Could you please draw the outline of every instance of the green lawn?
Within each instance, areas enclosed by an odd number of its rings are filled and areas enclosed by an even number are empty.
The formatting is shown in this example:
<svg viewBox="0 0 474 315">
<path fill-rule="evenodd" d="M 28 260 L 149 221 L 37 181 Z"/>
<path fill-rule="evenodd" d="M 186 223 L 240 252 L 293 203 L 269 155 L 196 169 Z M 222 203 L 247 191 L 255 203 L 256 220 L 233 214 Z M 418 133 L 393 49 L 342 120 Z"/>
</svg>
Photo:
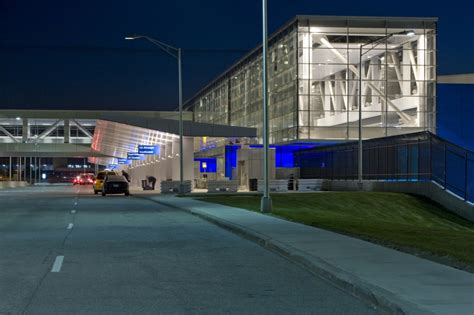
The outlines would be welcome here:
<svg viewBox="0 0 474 315">
<path fill-rule="evenodd" d="M 440 206 L 425 199 L 406 194 L 394 193 L 360 192 L 323 192 L 319 193 L 289 194 L 272 194 L 274 210 L 273 215 L 310 225 L 351 235 L 388 246 L 420 255 L 468 270 L 474 270 L 474 224 L 457 216 L 451 214 Z M 198 198 L 202 200 L 259 212 L 260 196 L 242 195 L 218 195 Z"/>
</svg>

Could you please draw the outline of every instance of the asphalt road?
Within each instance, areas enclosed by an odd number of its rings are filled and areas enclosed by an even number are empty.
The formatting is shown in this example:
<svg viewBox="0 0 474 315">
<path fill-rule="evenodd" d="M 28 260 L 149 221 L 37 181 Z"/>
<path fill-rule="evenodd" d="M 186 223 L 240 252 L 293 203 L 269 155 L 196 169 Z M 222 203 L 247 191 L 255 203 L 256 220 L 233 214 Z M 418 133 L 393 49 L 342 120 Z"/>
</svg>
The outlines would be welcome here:
<svg viewBox="0 0 474 315">
<path fill-rule="evenodd" d="M 376 314 L 371 307 L 280 256 L 188 213 L 135 197 L 111 196 L 104 197 L 92 195 L 90 187 L 36 187 L 4 191 L 0 190 L 0 314 L 113 314 L 208 313 L 285 314 Z"/>
</svg>

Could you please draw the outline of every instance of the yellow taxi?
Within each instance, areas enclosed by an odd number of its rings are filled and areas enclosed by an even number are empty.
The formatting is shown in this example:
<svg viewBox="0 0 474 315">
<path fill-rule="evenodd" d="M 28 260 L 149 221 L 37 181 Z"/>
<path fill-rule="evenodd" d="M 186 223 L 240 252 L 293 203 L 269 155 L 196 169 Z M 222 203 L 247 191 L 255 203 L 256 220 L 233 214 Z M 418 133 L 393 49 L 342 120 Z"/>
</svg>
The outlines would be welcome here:
<svg viewBox="0 0 474 315">
<path fill-rule="evenodd" d="M 102 192 L 103 184 L 106 176 L 110 175 L 115 176 L 119 175 L 118 172 L 108 170 L 104 170 L 99 172 L 94 180 L 93 185 L 93 189 L 95 194 L 97 194 L 100 192 Z"/>
</svg>

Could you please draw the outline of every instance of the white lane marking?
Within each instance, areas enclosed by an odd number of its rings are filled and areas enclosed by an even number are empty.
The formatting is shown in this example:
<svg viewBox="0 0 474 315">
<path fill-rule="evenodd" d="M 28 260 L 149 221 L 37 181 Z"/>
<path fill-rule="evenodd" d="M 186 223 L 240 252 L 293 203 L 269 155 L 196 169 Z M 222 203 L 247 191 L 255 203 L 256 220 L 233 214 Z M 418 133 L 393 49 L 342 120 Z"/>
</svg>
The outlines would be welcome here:
<svg viewBox="0 0 474 315">
<path fill-rule="evenodd" d="M 72 229 L 73 227 L 73 223 L 69 223 L 69 226 L 68 224 L 67 229 Z"/>
<path fill-rule="evenodd" d="M 61 269 L 63 263 L 64 257 L 65 256 L 57 256 L 51 270 L 51 272 L 59 272 Z"/>
<path fill-rule="evenodd" d="M 71 210 L 71 213 L 74 214 L 76 213 L 76 210 L 72 209 L 74 210 Z"/>
</svg>

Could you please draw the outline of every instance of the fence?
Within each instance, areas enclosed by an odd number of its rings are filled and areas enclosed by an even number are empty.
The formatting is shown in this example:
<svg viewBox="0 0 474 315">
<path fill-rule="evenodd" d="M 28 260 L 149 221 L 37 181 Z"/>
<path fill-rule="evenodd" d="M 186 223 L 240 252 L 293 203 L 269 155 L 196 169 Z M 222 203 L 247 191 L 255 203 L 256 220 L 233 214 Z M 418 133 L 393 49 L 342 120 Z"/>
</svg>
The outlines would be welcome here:
<svg viewBox="0 0 474 315">
<path fill-rule="evenodd" d="M 417 133 L 369 140 L 363 141 L 363 180 L 408 181 L 433 181 L 466 201 L 474 202 L 474 152 L 464 149 L 428 132 Z M 295 152 L 295 163 L 300 169 L 300 178 L 338 179 L 351 180 L 357 179 L 358 161 L 358 142 L 350 142 L 341 144 L 302 150 Z"/>
</svg>

